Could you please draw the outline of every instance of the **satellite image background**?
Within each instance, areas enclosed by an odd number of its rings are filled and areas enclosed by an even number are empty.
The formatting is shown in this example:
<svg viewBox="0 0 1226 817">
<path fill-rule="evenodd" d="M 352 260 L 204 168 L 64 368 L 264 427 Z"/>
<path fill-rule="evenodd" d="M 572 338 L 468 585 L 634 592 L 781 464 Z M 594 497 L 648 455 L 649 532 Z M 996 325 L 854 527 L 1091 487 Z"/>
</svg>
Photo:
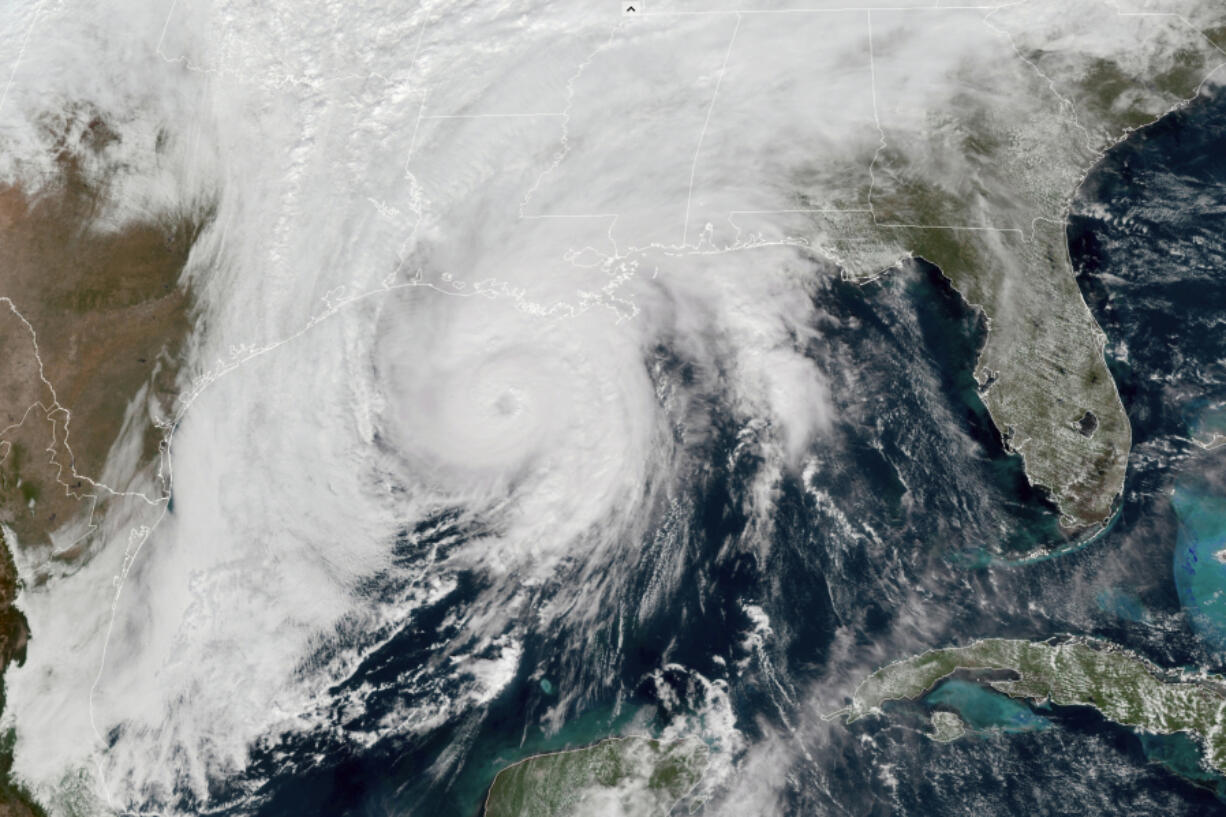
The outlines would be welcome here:
<svg viewBox="0 0 1226 817">
<path fill-rule="evenodd" d="M 0 653 L 5 659 L 0 814 L 621 816 L 1226 814 L 1226 129 L 1226 12 L 1214 1 L 831 2 L 445 3 L 16 0 L 0 9 L 0 391 Z"/>
</svg>

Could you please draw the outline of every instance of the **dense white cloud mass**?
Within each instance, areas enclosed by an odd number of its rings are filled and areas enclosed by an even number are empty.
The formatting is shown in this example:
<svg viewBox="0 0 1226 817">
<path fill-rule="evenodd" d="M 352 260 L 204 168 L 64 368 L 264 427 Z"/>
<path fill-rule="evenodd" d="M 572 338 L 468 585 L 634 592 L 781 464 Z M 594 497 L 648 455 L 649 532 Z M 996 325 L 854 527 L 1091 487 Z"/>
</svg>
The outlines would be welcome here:
<svg viewBox="0 0 1226 817">
<path fill-rule="evenodd" d="M 766 464 L 753 497 L 765 518 L 780 474 L 798 473 L 832 421 L 824 374 L 803 351 L 817 339 L 810 287 L 838 243 L 813 236 L 805 210 L 866 211 L 870 166 L 881 139 L 864 10 L 801 15 L 627 15 L 604 3 L 331 3 L 139 0 L 82 6 L 22 0 L 4 6 L 1 82 L 13 76 L 0 108 L 4 177 L 32 185 L 50 173 L 41 122 L 77 99 L 93 104 L 123 138 L 112 156 L 114 219 L 203 205 L 216 208 L 185 273 L 198 302 L 173 453 L 173 507 L 119 509 L 105 517 L 89 561 L 21 594 L 34 636 L 26 665 L 7 674 L 18 776 L 57 810 L 72 802 L 181 811 L 210 800 L 209 781 L 244 770 L 251 745 L 287 732 L 329 727 L 332 706 L 361 707 L 362 689 L 341 700 L 332 685 L 467 570 L 489 578 L 421 674 L 402 682 L 415 691 L 385 729 L 423 730 L 489 701 L 516 671 L 526 629 L 599 616 L 602 594 L 637 557 L 664 507 L 684 491 L 689 459 L 706 438 L 710 401 L 737 417 Z M 945 103 L 950 65 L 999 53 L 998 43 L 910 55 L 929 107 Z M 396 538 L 450 514 L 480 533 L 398 560 Z M 689 366 L 686 384 L 656 366 L 660 347 Z M 367 593 L 371 578 L 391 576 L 395 592 Z M 902 46 L 906 29 L 894 11 L 889 42 Z M 536 591 L 555 581 L 547 604 Z"/>
<path fill-rule="evenodd" d="M 88 564 L 22 596 L 39 644 L 10 680 L 21 776 L 50 801 L 92 791 L 117 806 L 157 806 L 184 794 L 207 801 L 209 780 L 242 770 L 250 743 L 289 730 L 315 728 L 329 705 L 326 690 L 420 605 L 446 592 L 457 570 L 479 570 L 495 577 L 435 669 L 458 680 L 450 695 L 398 713 L 396 729 L 422 729 L 489 699 L 514 672 L 525 606 L 539 583 L 571 577 L 540 615 L 595 616 L 598 590 L 640 546 L 660 502 L 676 492 L 687 446 L 704 440 L 703 409 L 684 388 L 666 398 L 649 362 L 658 344 L 693 364 L 696 378 L 766 430 L 759 435 L 781 467 L 794 467 L 827 421 L 822 374 L 799 351 L 811 334 L 804 263 L 786 246 L 749 255 L 686 253 L 707 240 L 696 217 L 687 231 L 690 180 L 700 139 L 736 20 L 685 23 L 703 47 L 674 50 L 675 27 L 647 22 L 641 31 L 577 7 L 405 9 L 180 3 L 122 10 L 145 28 L 114 25 L 110 8 L 29 10 L 31 50 L 2 114 L 28 146 L 15 154 L 9 176 L 29 182 L 43 153 L 32 123 L 53 106 L 41 97 L 87 98 L 118 125 L 132 170 L 122 201 L 169 209 L 192 199 L 215 200 L 215 219 L 197 245 L 188 273 L 200 304 L 181 421 L 173 439 L 173 511 L 110 516 L 98 534 L 106 542 Z M 404 566 L 392 563 L 397 533 L 452 507 L 488 532 Z M 362 593 L 364 579 L 403 570 L 412 589 L 387 600 Z M 367 634 L 321 664 L 312 657 L 340 626 Z M 97 82 L 94 63 L 104 65 L 110 83 Z"/>
</svg>

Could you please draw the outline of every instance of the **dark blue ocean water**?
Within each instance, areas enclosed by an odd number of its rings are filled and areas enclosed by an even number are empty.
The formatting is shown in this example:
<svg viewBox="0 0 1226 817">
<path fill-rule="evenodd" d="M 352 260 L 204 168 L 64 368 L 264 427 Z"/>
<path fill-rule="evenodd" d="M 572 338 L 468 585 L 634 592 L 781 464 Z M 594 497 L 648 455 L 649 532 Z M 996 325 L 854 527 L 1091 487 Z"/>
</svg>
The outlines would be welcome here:
<svg viewBox="0 0 1226 817">
<path fill-rule="evenodd" d="M 1083 184 L 1067 234 L 1085 300 L 1109 337 L 1108 356 L 1133 426 L 1134 443 L 1122 509 L 1112 529 L 1083 548 L 1069 549 L 1050 504 L 1026 483 L 1018 458 L 1004 453 L 970 376 L 984 327 L 932 266 L 919 262 L 861 288 L 824 273 L 811 295 L 823 318 L 808 353 L 831 380 L 836 423 L 808 476 L 792 475 L 782 484 L 770 541 L 760 541 L 749 523 L 749 485 L 762 463 L 736 441 L 743 423 L 717 393 L 703 401 L 715 431 L 689 476 L 680 535 L 658 544 L 683 553 L 683 574 L 665 604 L 645 619 L 625 615 L 657 577 L 650 547 L 623 586 L 606 589 L 607 620 L 595 629 L 536 632 L 526 641 L 519 676 L 487 710 L 421 735 L 392 731 L 371 746 L 345 740 L 346 730 L 364 728 L 417 693 L 396 681 L 428 663 L 431 649 L 488 578 L 466 575 L 452 594 L 418 615 L 345 683 L 375 688 L 359 724 L 338 716 L 334 729 L 258 748 L 250 777 L 218 785 L 218 794 L 254 793 L 261 816 L 409 815 L 473 817 L 496 770 L 531 753 L 588 743 L 635 723 L 650 730 L 705 706 L 710 680 L 726 681 L 739 728 L 750 740 L 788 746 L 781 815 L 1202 815 L 1226 813 L 1215 778 L 1199 770 L 1192 740 L 1141 736 L 1079 708 L 1031 709 L 967 687 L 947 686 L 928 700 L 890 705 L 891 717 L 842 726 L 816 717 L 839 706 L 856 679 L 883 663 L 932 647 L 987 636 L 1042 638 L 1061 633 L 1090 633 L 1125 644 L 1164 666 L 1223 667 L 1226 610 L 1208 601 L 1218 568 L 1179 577 L 1191 551 L 1203 561 L 1202 517 L 1226 497 L 1226 456 L 1199 447 L 1226 413 L 1226 93 L 1200 100 L 1117 146 Z M 932 706 L 963 711 L 976 733 L 947 745 L 922 736 Z M 403 534 L 397 552 L 410 562 L 419 548 L 465 534 L 445 516 Z M 774 635 L 760 654 L 746 647 L 751 603 L 769 614 Z M 687 367 L 662 338 L 653 373 L 685 388 Z M 571 702 L 562 731 L 546 734 L 541 719 L 564 695 Z M 441 755 L 454 752 L 460 761 L 443 779 L 427 773 Z M 1056 558 L 1012 563 L 1038 547 L 1061 552 Z"/>
</svg>

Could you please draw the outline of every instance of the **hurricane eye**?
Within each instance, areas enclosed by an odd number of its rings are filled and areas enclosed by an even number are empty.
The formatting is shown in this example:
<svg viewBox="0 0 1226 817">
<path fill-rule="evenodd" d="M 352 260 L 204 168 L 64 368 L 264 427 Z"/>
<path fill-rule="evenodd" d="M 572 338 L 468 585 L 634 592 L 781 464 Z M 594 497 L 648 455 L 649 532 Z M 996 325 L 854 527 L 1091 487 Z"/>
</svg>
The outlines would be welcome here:
<svg viewBox="0 0 1226 817">
<path fill-rule="evenodd" d="M 499 396 L 494 404 L 494 408 L 497 413 L 505 417 L 511 417 L 520 413 L 524 406 L 524 397 L 517 389 L 508 389 Z"/>
</svg>

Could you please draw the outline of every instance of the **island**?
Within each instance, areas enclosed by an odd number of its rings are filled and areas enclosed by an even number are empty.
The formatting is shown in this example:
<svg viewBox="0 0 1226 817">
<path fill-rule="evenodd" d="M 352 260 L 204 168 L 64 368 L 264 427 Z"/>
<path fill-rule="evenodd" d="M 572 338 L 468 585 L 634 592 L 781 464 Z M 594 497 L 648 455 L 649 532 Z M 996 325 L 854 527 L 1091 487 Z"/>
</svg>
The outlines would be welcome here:
<svg viewBox="0 0 1226 817">
<path fill-rule="evenodd" d="M 983 685 L 1012 697 L 1038 703 L 1092 707 L 1113 722 L 1147 733 L 1166 735 L 1185 733 L 1198 739 L 1208 764 L 1218 772 L 1226 772 L 1226 679 L 1215 676 L 1178 674 L 1165 671 L 1142 658 L 1105 642 L 1080 637 L 1042 642 L 1007 639 L 984 639 L 965 646 L 931 650 L 883 667 L 864 679 L 855 689 L 850 705 L 837 713 L 849 723 L 881 710 L 887 700 L 917 700 L 943 680 L 959 672 L 978 677 Z M 959 737 L 958 726 L 944 718 L 934 721 L 934 737 L 947 740 Z"/>
</svg>

